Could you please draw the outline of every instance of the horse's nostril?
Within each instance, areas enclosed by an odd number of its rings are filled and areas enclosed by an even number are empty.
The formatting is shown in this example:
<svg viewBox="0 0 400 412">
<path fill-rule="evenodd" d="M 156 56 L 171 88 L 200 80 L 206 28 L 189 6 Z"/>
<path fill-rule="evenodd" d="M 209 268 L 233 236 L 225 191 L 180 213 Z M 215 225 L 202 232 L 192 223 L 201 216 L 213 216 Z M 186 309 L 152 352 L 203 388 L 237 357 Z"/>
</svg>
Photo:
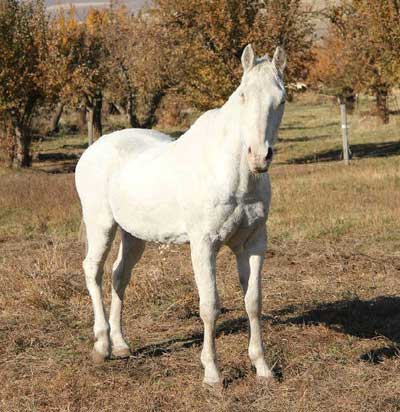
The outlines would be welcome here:
<svg viewBox="0 0 400 412">
<path fill-rule="evenodd" d="M 266 158 L 265 158 L 267 161 L 272 159 L 273 155 L 273 151 L 272 148 L 269 147 L 268 150 Z"/>
<path fill-rule="evenodd" d="M 249 145 L 248 149 L 248 153 L 251 154 L 251 148 Z"/>
</svg>

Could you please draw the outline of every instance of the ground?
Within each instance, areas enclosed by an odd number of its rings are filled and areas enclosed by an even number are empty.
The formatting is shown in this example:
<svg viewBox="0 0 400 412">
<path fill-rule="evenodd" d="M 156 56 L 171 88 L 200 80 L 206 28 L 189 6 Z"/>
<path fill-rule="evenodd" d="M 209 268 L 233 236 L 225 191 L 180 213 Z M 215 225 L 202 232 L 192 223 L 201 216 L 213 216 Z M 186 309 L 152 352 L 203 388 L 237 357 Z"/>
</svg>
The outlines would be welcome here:
<svg viewBox="0 0 400 412">
<path fill-rule="evenodd" d="M 143 258 L 135 269 L 125 304 L 125 333 L 134 353 L 128 360 L 109 360 L 102 366 L 93 366 L 90 357 L 92 342 L 92 311 L 81 267 L 83 247 L 78 238 L 80 211 L 73 183 L 73 170 L 76 158 L 85 146 L 82 136 L 68 135 L 34 143 L 40 153 L 31 172 L 0 171 L 0 410 L 9 411 L 281 411 L 369 411 L 389 412 L 400 411 L 400 169 L 399 116 L 393 116 L 388 126 L 381 126 L 365 113 L 370 103 L 365 101 L 350 119 L 353 160 L 347 168 L 340 160 L 340 113 L 334 103 L 315 96 L 305 96 L 299 101 L 288 104 L 272 171 L 273 200 L 269 224 L 269 248 L 263 270 L 263 299 L 264 339 L 268 361 L 277 377 L 267 385 L 257 382 L 247 357 L 247 325 L 233 257 L 228 249 L 223 249 L 218 258 L 218 280 L 223 309 L 218 325 L 217 347 L 225 388 L 218 392 L 203 387 L 200 357 L 202 333 L 188 247 L 149 245 Z M 105 280 L 106 299 L 109 303 L 109 273 L 116 250 L 115 246 L 107 265 Z"/>
</svg>

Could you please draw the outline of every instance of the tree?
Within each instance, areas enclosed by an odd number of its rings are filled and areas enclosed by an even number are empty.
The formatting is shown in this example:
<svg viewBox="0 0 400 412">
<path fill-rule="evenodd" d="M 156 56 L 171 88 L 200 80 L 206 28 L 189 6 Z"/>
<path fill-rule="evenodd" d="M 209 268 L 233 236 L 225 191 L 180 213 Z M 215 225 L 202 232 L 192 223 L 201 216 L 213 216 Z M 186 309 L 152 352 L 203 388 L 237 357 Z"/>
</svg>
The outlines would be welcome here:
<svg viewBox="0 0 400 412">
<path fill-rule="evenodd" d="M 30 147 L 31 143 L 31 130 L 32 120 L 37 109 L 44 100 L 46 94 L 45 73 L 45 63 L 48 55 L 46 41 L 48 23 L 43 0 L 33 2 L 25 0 L 3 0 L 0 4 L 0 56 L 2 57 L 0 69 L 0 117 L 3 123 L 2 140 L 10 135 L 13 143 L 10 148 L 10 160 L 18 167 L 28 167 L 31 163 Z"/>
<path fill-rule="evenodd" d="M 104 38 L 105 44 L 109 51 L 108 66 L 111 73 L 107 90 L 107 94 L 112 101 L 118 101 L 125 106 L 129 121 L 132 127 L 141 127 L 148 128 L 153 126 L 156 121 L 155 113 L 167 91 L 171 90 L 176 83 L 174 73 L 178 65 L 174 58 L 174 49 L 172 45 L 172 39 L 165 27 L 159 23 L 158 19 L 151 15 L 144 13 L 138 16 L 131 15 L 124 6 L 112 8 L 109 12 L 109 21 L 108 30 Z"/>
<path fill-rule="evenodd" d="M 75 107 L 79 106 L 83 102 L 87 112 L 88 134 L 89 144 L 102 135 L 101 111 L 103 98 L 103 92 L 108 82 L 109 76 L 109 71 L 106 63 L 108 52 L 104 44 L 103 34 L 108 23 L 106 12 L 90 9 L 85 21 L 81 22 L 77 20 L 73 6 L 66 14 L 63 10 L 51 23 L 49 44 L 50 58 L 47 83 L 52 92 L 62 103 L 67 101 Z"/>
<path fill-rule="evenodd" d="M 313 26 L 310 13 L 304 9 L 300 0 L 266 0 L 261 2 L 253 0 L 188 0 L 184 2 L 177 0 L 156 0 L 152 15 L 167 30 L 175 45 L 175 53 L 185 57 L 179 60 L 180 66 L 175 68 L 178 80 L 175 89 L 184 94 L 189 102 L 202 109 L 221 105 L 232 92 L 238 83 L 242 74 L 240 66 L 240 57 L 245 46 L 252 42 L 259 54 L 263 54 L 268 50 L 273 50 L 278 43 L 284 46 L 290 61 L 287 77 L 288 81 L 303 79 L 307 73 L 307 68 L 312 60 L 311 47 L 313 43 Z"/>
<path fill-rule="evenodd" d="M 120 7 L 115 7 L 109 10 L 109 23 L 108 30 L 105 37 L 106 46 L 109 52 L 107 63 L 111 72 L 113 73 L 107 86 L 107 93 L 109 100 L 115 102 L 123 113 L 127 114 L 128 121 L 131 127 L 139 127 L 140 125 L 136 112 L 137 106 L 138 89 L 136 79 L 138 73 L 131 68 L 136 66 L 138 34 L 140 32 L 135 25 L 135 17 L 129 13 L 125 6 Z"/>
<path fill-rule="evenodd" d="M 387 123 L 389 119 L 389 114 L 387 98 L 393 86 L 400 82 L 400 0 L 343 0 L 339 6 L 332 7 L 328 15 L 331 24 L 325 44 L 321 49 L 319 64 L 321 68 L 317 77 L 326 84 L 341 87 L 349 86 L 360 92 L 371 92 L 376 98 L 376 110 L 383 123 Z M 329 69 L 324 73 L 323 67 L 327 67 Z"/>
<path fill-rule="evenodd" d="M 356 68 L 353 62 L 353 56 L 349 54 L 345 46 L 345 42 L 333 25 L 326 35 L 322 43 L 316 46 L 313 50 L 315 58 L 315 63 L 311 66 L 308 77 L 308 81 L 313 88 L 320 90 L 337 97 L 340 103 L 345 103 L 349 111 L 354 110 L 354 102 L 355 72 Z"/>
</svg>

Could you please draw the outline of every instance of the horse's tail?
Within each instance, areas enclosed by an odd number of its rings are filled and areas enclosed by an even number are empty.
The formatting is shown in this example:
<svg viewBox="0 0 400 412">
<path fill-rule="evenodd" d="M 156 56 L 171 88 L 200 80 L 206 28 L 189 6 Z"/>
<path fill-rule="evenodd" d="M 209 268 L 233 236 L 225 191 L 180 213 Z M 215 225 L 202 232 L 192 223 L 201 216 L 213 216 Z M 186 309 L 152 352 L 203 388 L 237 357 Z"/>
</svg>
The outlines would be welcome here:
<svg viewBox="0 0 400 412">
<path fill-rule="evenodd" d="M 85 255 L 87 254 L 88 250 L 88 243 L 87 239 L 86 228 L 83 218 L 82 218 L 79 229 L 78 235 L 78 239 L 81 243 L 85 243 Z"/>
</svg>

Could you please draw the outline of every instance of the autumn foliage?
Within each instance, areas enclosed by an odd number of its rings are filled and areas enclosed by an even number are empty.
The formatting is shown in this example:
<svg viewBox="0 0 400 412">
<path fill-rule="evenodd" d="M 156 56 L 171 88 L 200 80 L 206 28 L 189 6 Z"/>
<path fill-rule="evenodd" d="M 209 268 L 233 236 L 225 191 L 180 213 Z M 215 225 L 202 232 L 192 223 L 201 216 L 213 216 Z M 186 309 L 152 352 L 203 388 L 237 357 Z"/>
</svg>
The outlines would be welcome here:
<svg viewBox="0 0 400 412">
<path fill-rule="evenodd" d="M 300 0 L 153 0 L 152 6 L 135 15 L 123 5 L 112 1 L 109 9 L 91 9 L 83 20 L 78 18 L 75 9 L 63 10 L 49 18 L 42 0 L 3 0 L 0 4 L 0 148 L 7 153 L 11 163 L 20 166 L 29 166 L 31 161 L 30 145 L 32 136 L 32 121 L 44 111 L 44 105 L 55 112 L 50 130 L 57 131 L 57 123 L 64 108 L 85 113 L 90 143 L 102 134 L 102 111 L 104 101 L 125 116 L 132 127 L 153 127 L 161 110 L 169 106 L 178 112 L 181 105 L 204 110 L 221 105 L 236 87 L 242 74 L 240 57 L 245 46 L 251 42 L 259 55 L 272 52 L 278 43 L 286 49 L 289 63 L 285 79 L 288 83 L 305 80 L 333 94 L 341 95 L 345 89 L 373 93 L 377 100 L 377 110 L 384 121 L 388 121 L 387 96 L 400 79 L 399 56 L 400 43 L 399 0 L 344 0 L 324 13 L 331 24 L 323 40 L 316 47 L 314 33 L 315 13 Z"/>
<path fill-rule="evenodd" d="M 2 146 L 7 148 L 10 163 L 14 163 L 21 166 L 30 166 L 31 158 L 29 150 L 31 139 L 31 128 L 32 120 L 38 108 L 45 98 L 47 86 L 46 81 L 46 67 L 44 63 L 47 58 L 47 45 L 46 38 L 47 18 L 42 0 L 38 0 L 34 2 L 22 2 L 15 0 L 2 0 L 0 7 L 0 102 L 1 141 Z"/>
<path fill-rule="evenodd" d="M 238 83 L 242 74 L 240 60 L 243 49 L 248 43 L 252 43 L 259 55 L 272 52 L 277 44 L 283 45 L 291 61 L 287 74 L 287 81 L 305 77 L 309 64 L 312 59 L 310 51 L 313 39 L 313 27 L 308 10 L 303 7 L 301 0 L 273 0 L 260 2 L 249 0 L 191 0 L 183 2 L 178 0 L 157 0 L 154 14 L 171 36 L 175 39 L 179 65 L 177 73 L 180 78 L 175 87 L 187 97 L 191 104 L 204 109 L 221 105 L 232 92 Z M 185 57 L 179 60 L 179 56 Z"/>
<path fill-rule="evenodd" d="M 377 113 L 385 124 L 389 121 L 389 115 L 387 99 L 393 87 L 400 83 L 400 0 L 343 0 L 340 5 L 332 7 L 327 13 L 330 23 L 329 30 L 323 43 L 315 51 L 317 56 L 316 65 L 311 69 L 310 81 L 314 84 L 318 82 L 338 95 L 342 94 L 344 90 L 351 88 L 357 92 L 370 93 L 376 97 L 376 107 Z"/>
</svg>

